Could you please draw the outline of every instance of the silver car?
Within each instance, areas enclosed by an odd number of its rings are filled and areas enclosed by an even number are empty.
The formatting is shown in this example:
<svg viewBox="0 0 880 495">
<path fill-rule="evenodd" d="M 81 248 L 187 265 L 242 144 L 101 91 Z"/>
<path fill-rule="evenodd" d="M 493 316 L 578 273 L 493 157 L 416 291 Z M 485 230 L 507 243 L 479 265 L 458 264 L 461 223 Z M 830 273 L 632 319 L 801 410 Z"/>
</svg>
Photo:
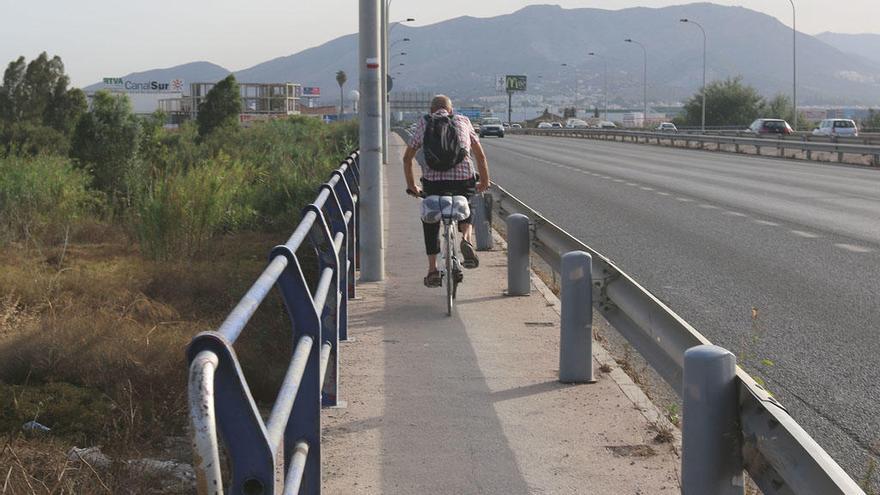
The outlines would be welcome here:
<svg viewBox="0 0 880 495">
<path fill-rule="evenodd" d="M 858 129 L 854 121 L 849 119 L 826 119 L 821 121 L 818 127 L 813 130 L 813 135 L 822 136 L 847 136 L 858 137 Z"/>
</svg>

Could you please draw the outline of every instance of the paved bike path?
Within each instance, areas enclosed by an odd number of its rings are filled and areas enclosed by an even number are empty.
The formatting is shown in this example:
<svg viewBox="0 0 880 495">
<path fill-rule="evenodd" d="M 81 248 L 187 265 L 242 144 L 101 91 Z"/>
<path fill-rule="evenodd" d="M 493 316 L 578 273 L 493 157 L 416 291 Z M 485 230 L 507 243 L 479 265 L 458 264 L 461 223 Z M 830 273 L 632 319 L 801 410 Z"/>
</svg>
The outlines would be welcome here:
<svg viewBox="0 0 880 495">
<path fill-rule="evenodd" d="M 421 282 L 426 270 L 418 201 L 406 196 L 401 164 L 402 140 L 393 136 L 390 165 L 386 167 L 386 282 L 360 285 L 358 299 L 351 302 L 350 331 L 356 342 L 344 344 L 341 353 L 341 397 L 348 407 L 324 412 L 324 488 L 331 494 L 574 494 L 636 494 L 673 493 L 678 487 L 675 473 L 679 460 L 669 444 L 656 444 L 650 423 L 623 391 L 627 386 L 619 371 L 598 374 L 596 385 L 564 385 L 557 383 L 559 318 L 553 304 L 538 291 L 525 298 L 505 298 L 506 274 L 505 253 L 500 249 L 480 253 L 480 268 L 466 271 L 464 283 L 460 286 L 455 315 L 446 317 L 443 289 L 426 289 Z"/>
</svg>

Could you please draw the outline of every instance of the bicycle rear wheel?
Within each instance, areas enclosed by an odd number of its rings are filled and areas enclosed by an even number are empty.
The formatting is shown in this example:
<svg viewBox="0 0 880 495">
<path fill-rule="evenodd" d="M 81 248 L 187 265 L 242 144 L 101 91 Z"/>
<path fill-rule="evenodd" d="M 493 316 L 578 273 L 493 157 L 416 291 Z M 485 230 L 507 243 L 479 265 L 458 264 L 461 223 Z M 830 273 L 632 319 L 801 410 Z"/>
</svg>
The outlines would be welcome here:
<svg viewBox="0 0 880 495">
<path fill-rule="evenodd" d="M 446 276 L 447 302 L 447 315 L 452 316 L 456 285 L 452 252 L 454 247 L 454 230 L 451 225 L 444 225 L 444 252 Z"/>
</svg>

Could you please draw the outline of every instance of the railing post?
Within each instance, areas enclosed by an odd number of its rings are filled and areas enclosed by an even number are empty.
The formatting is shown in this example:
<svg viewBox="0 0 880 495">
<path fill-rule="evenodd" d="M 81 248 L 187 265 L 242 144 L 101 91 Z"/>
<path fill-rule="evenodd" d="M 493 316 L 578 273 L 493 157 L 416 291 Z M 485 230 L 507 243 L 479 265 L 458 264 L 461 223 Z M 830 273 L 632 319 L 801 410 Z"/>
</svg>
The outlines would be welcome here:
<svg viewBox="0 0 880 495">
<path fill-rule="evenodd" d="M 529 220 L 524 214 L 513 214 L 507 217 L 508 253 L 508 287 L 507 296 L 524 296 L 530 294 L 530 243 Z"/>
<path fill-rule="evenodd" d="M 686 350 L 684 358 L 683 392 L 682 495 L 740 495 L 744 493 L 740 433 L 738 419 L 738 403 L 736 381 L 736 356 L 721 347 L 709 345 L 699 345 Z"/>
<path fill-rule="evenodd" d="M 492 213 L 492 197 L 488 194 L 482 193 L 474 196 L 471 201 L 473 210 L 473 224 L 476 243 L 476 247 L 478 251 L 488 251 L 493 249 L 494 245 L 491 229 Z"/>
<path fill-rule="evenodd" d="M 592 342 L 592 259 L 590 254 L 582 251 L 573 251 L 563 255 L 561 262 L 561 314 L 559 368 L 559 381 L 563 383 L 593 383 Z"/>
</svg>

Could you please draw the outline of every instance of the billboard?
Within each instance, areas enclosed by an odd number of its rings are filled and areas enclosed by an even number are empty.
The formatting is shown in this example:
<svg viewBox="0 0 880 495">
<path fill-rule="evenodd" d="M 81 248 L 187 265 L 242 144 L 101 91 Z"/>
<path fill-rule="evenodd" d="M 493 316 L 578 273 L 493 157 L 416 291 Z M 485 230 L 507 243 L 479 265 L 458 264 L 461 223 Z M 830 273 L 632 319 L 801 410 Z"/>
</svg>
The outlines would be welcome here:
<svg viewBox="0 0 880 495">
<path fill-rule="evenodd" d="M 159 81 L 155 80 L 147 81 L 137 81 L 115 77 L 105 77 L 102 81 L 106 89 L 108 89 L 130 93 L 178 93 L 183 91 L 184 81 L 181 79 L 175 79 L 168 81 Z"/>
<path fill-rule="evenodd" d="M 505 90 L 509 92 L 520 91 L 526 91 L 527 87 L 527 76 L 523 75 L 506 75 L 505 78 Z"/>
<path fill-rule="evenodd" d="M 317 98 L 321 96 L 321 92 L 320 87 L 302 87 L 302 96 L 308 98 Z"/>
</svg>

